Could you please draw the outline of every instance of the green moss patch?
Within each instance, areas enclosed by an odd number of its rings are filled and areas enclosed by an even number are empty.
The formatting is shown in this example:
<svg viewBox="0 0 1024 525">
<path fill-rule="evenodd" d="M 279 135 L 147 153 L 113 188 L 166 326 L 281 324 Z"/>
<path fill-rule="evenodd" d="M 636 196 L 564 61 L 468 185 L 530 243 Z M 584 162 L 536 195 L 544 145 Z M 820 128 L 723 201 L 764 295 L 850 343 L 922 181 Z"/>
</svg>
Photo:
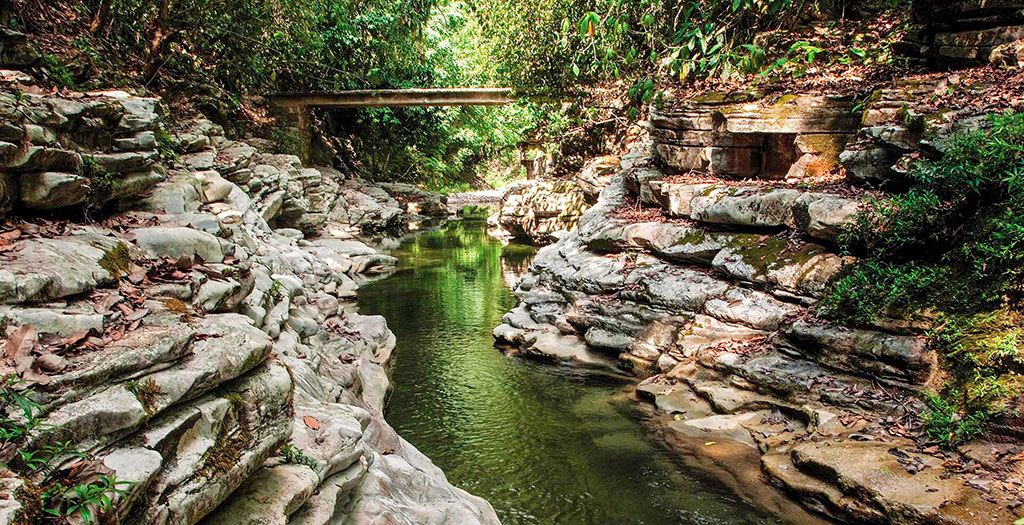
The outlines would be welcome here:
<svg viewBox="0 0 1024 525">
<path fill-rule="evenodd" d="M 130 251 L 127 245 L 122 242 L 118 242 L 115 246 L 105 251 L 103 255 L 98 262 L 100 266 L 116 279 L 118 279 L 130 273 L 132 261 Z"/>
</svg>

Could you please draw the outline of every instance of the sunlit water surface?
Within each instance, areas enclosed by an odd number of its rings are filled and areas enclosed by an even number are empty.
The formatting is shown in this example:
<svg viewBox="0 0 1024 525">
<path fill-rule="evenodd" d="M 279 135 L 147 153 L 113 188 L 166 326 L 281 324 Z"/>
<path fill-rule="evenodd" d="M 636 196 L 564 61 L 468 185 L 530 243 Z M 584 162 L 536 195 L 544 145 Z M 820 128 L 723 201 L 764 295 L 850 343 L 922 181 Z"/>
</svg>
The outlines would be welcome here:
<svg viewBox="0 0 1024 525">
<path fill-rule="evenodd" d="M 776 523 L 775 519 L 743 501 L 705 475 L 682 465 L 674 454 L 646 432 L 638 409 L 621 395 L 625 384 L 616 378 L 505 356 L 493 347 L 491 331 L 515 302 L 508 284 L 525 269 L 533 252 L 524 247 L 505 247 L 486 236 L 483 222 L 453 222 L 441 229 L 416 236 L 390 252 L 401 260 L 399 271 L 391 277 L 365 285 L 359 294 L 360 312 L 385 316 L 398 341 L 392 375 L 394 390 L 385 417 L 397 431 L 444 470 L 452 483 L 490 501 L 504 524 L 720 524 Z"/>
</svg>

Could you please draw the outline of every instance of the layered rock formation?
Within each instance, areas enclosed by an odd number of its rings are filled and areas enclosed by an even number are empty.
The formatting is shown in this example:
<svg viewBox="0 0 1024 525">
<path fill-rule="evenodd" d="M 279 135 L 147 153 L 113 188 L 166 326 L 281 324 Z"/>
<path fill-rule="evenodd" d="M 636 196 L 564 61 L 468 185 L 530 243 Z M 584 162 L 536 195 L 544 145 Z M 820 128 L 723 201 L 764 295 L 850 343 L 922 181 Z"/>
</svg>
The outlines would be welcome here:
<svg viewBox="0 0 1024 525">
<path fill-rule="evenodd" d="M 574 227 L 587 207 L 584 193 L 573 181 L 553 179 L 536 179 L 514 183 L 505 188 L 497 213 L 491 216 L 490 222 L 497 227 L 496 236 L 511 238 L 525 243 L 539 245 L 547 244 Z"/>
<path fill-rule="evenodd" d="M 357 315 L 353 302 L 360 277 L 389 271 L 394 261 L 346 235 L 417 219 L 412 214 L 443 213 L 442 201 L 410 187 L 374 185 L 324 169 L 303 168 L 296 157 L 262 153 L 257 142 L 227 140 L 217 125 L 195 121 L 164 141 L 158 100 L 119 93 L 55 96 L 20 95 L 0 93 L 3 158 L 0 193 L 12 218 L 0 226 L 0 329 L 5 337 L 4 437 L 0 451 L 4 464 L 0 523 L 23 523 L 42 519 L 47 508 L 75 515 L 78 502 L 110 523 L 497 523 L 490 504 L 448 484 L 443 473 L 388 426 L 381 413 L 388 388 L 387 368 L 395 341 L 383 318 Z M 70 209 L 86 205 L 116 212 L 89 226 L 30 217 L 36 210 Z M 67 487 L 89 487 L 112 500 L 108 508 L 55 488 L 55 480 Z M 178 146 L 178 161 L 162 162 L 156 150 L 161 144 Z"/>
<path fill-rule="evenodd" d="M 589 161 L 576 177 L 563 179 L 549 177 L 522 181 L 508 186 L 503 190 L 496 211 L 488 218 L 493 228 L 492 235 L 534 245 L 543 245 L 551 243 L 574 228 L 588 207 L 595 203 L 600 192 L 609 182 L 620 166 L 620 162 L 630 162 L 629 158 L 623 159 L 613 156 L 604 156 Z"/>
<path fill-rule="evenodd" d="M 999 62 L 1007 50 L 998 48 L 1024 38 L 1024 4 L 1018 0 L 914 0 L 913 5 L 914 14 L 919 26 L 909 33 L 899 49 L 907 56 L 924 58 L 937 65 L 966 66 L 990 62 Z M 1016 58 L 1019 45 L 1011 54 Z"/>
<path fill-rule="evenodd" d="M 928 319 L 880 319 L 871 327 L 848 329 L 816 319 L 812 308 L 851 257 L 835 252 L 835 236 L 857 213 L 863 191 L 835 179 L 793 176 L 818 161 L 850 163 L 851 180 L 898 181 L 901 156 L 939 146 L 947 131 L 966 123 L 905 127 L 914 112 L 896 103 L 884 90 L 858 111 L 841 99 L 796 96 L 784 116 L 774 109 L 779 100 L 694 102 L 651 115 L 655 144 L 647 161 L 628 162 L 580 220 L 577 229 L 539 252 L 530 271 L 514 289 L 520 303 L 493 332 L 498 343 L 522 354 L 629 371 L 642 380 L 636 393 L 656 405 L 668 433 L 697 453 L 721 443 L 743 443 L 762 453 L 762 469 L 772 481 L 813 510 L 846 522 L 979 523 L 1014 522 L 1024 471 L 1001 465 L 999 458 L 1021 450 L 1015 441 L 973 448 L 966 457 L 921 447 L 913 440 L 921 405 L 918 392 L 942 385 L 938 358 L 921 335 Z M 808 136 L 835 139 L 825 159 L 804 162 L 806 156 L 825 157 L 826 151 L 792 150 Z M 885 153 L 872 177 L 857 169 L 856 161 L 874 147 Z M 696 168 L 714 171 L 726 178 L 677 173 Z M 797 178 L 804 184 L 778 182 L 777 177 Z"/>
<path fill-rule="evenodd" d="M 859 121 L 851 110 L 856 104 L 851 97 L 795 95 L 785 95 L 766 102 L 758 93 L 727 94 L 714 94 L 670 105 L 651 114 L 652 133 L 660 156 L 668 166 L 684 171 L 699 170 L 729 177 L 757 177 L 765 179 L 799 179 L 826 173 L 838 164 L 838 156 L 859 126 Z"/>
</svg>

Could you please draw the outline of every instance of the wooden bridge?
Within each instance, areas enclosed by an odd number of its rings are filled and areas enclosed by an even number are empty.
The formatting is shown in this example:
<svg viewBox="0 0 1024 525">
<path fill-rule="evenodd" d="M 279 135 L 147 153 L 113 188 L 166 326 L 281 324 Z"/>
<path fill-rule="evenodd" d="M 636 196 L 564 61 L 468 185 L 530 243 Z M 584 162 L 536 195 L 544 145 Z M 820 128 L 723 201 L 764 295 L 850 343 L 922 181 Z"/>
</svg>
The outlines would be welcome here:
<svg viewBox="0 0 1024 525">
<path fill-rule="evenodd" d="M 301 157 L 308 162 L 312 138 L 311 113 L 312 108 L 352 108 L 397 107 L 458 106 L 478 105 L 483 106 L 493 106 L 509 104 L 514 101 L 513 92 L 510 88 L 424 88 L 420 89 L 398 89 L 358 90 L 331 92 L 307 92 L 277 93 L 266 97 L 270 105 L 275 108 L 279 118 L 291 122 L 303 143 Z"/>
<path fill-rule="evenodd" d="M 515 100 L 511 88 L 425 88 L 423 89 L 398 89 L 360 90 L 314 93 L 282 93 L 271 95 L 268 99 L 272 105 L 289 108 L 312 107 L 336 107 L 340 108 L 454 106 L 480 105 L 491 106 L 508 104 Z"/>
</svg>

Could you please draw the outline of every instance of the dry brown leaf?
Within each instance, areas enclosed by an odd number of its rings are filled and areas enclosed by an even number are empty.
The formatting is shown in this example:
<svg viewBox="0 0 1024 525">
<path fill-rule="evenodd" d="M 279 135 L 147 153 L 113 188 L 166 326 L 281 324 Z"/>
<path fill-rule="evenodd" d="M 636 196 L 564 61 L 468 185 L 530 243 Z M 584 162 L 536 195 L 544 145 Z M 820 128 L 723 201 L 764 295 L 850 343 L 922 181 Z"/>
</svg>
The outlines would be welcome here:
<svg viewBox="0 0 1024 525">
<path fill-rule="evenodd" d="M 307 416 L 303 416 L 303 421 L 307 427 L 313 430 L 319 430 L 320 426 L 320 423 L 318 419 L 314 417 L 306 415 Z"/>
<path fill-rule="evenodd" d="M 93 307 L 96 312 L 105 315 L 111 313 L 111 308 L 121 300 L 120 294 L 113 292 L 102 295 L 94 300 Z"/>
<path fill-rule="evenodd" d="M 137 310 L 126 316 L 125 321 L 128 322 L 134 322 L 140 320 L 149 314 L 150 310 L 146 308 L 141 308 Z"/>
<path fill-rule="evenodd" d="M 36 331 L 30 325 L 23 325 L 12 333 L 5 344 L 4 353 L 5 361 L 9 364 L 15 365 L 19 357 L 24 356 L 28 356 L 36 344 Z"/>
<path fill-rule="evenodd" d="M 48 373 L 61 373 L 69 364 L 65 358 L 49 352 L 45 352 L 36 358 L 36 364 L 41 371 Z"/>
<path fill-rule="evenodd" d="M 66 348 L 72 348 L 77 346 L 83 343 L 90 335 L 94 335 L 92 330 L 81 332 L 82 333 L 75 334 L 61 341 L 60 345 Z"/>
</svg>

